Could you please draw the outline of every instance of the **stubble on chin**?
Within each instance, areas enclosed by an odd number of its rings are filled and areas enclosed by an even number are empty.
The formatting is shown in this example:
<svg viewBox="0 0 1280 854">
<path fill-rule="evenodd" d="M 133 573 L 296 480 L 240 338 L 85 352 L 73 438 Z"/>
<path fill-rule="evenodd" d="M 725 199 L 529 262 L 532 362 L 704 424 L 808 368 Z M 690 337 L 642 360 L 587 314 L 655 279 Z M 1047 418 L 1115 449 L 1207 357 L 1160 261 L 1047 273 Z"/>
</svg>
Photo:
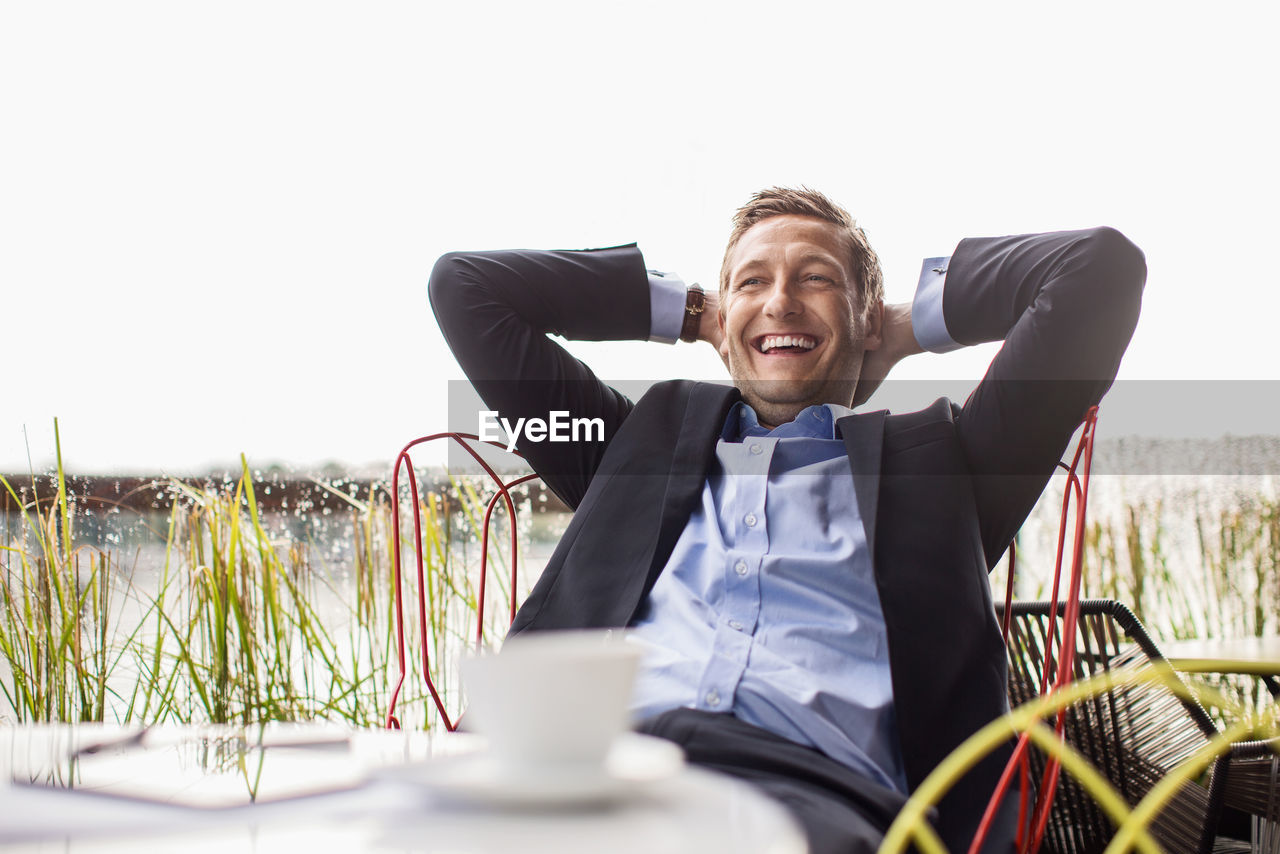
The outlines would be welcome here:
<svg viewBox="0 0 1280 854">
<path fill-rule="evenodd" d="M 735 384 L 745 401 L 756 413 L 761 422 L 775 426 L 790 422 L 801 412 L 810 406 L 832 403 L 848 407 L 852 402 L 856 381 L 777 380 L 736 378 Z"/>
<path fill-rule="evenodd" d="M 845 354 L 844 364 L 836 371 L 837 376 L 824 378 L 797 376 L 770 379 L 754 376 L 746 355 L 731 347 L 726 362 L 736 387 L 763 423 L 775 426 L 790 422 L 808 406 L 830 403 L 851 407 L 863 361 L 863 353 Z"/>
</svg>

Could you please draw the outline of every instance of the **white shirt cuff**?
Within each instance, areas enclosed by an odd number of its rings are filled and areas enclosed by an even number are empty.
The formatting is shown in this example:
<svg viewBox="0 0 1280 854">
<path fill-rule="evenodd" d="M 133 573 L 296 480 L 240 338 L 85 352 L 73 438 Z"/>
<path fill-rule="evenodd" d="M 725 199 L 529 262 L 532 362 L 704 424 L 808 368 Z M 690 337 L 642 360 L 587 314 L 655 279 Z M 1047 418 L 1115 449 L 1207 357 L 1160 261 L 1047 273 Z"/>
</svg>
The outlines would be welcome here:
<svg viewBox="0 0 1280 854">
<path fill-rule="evenodd" d="M 956 342 L 948 332 L 943 309 L 943 297 L 949 256 L 925 258 L 912 306 L 912 329 L 918 344 L 927 352 L 942 353 L 960 349 L 963 345 Z"/>
<path fill-rule="evenodd" d="M 683 323 L 683 317 L 687 300 L 687 287 L 679 276 L 673 273 L 648 270 L 648 275 L 651 317 L 649 340 L 662 343 L 674 344 L 679 338 Z"/>
</svg>

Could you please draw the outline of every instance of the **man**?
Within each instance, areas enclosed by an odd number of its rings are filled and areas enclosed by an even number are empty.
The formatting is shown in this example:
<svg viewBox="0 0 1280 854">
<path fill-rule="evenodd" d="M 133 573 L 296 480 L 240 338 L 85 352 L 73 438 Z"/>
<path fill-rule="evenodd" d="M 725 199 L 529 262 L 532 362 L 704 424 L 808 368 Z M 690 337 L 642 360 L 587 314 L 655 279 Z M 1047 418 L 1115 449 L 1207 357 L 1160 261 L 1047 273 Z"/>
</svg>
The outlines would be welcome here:
<svg viewBox="0 0 1280 854">
<path fill-rule="evenodd" d="M 717 295 L 684 294 L 678 279 L 648 272 L 635 246 L 580 252 L 494 252 L 445 255 L 432 273 L 431 300 L 447 340 L 482 399 L 510 421 L 558 410 L 603 420 L 604 442 L 522 443 L 519 450 L 576 514 L 511 631 L 580 627 L 623 628 L 650 652 L 637 688 L 638 729 L 682 743 L 691 761 L 750 780 L 793 809 L 816 851 L 873 851 L 908 793 L 963 739 L 1005 710 L 1005 661 L 986 577 L 1032 507 L 1082 416 L 1108 388 L 1136 323 L 1146 268 L 1140 251 L 1113 229 L 965 240 L 951 257 L 926 260 L 914 303 L 885 307 L 878 259 L 847 212 L 816 191 L 774 188 L 758 193 L 736 214 Z M 714 343 L 729 367 L 735 388 L 681 381 L 658 383 L 633 404 L 546 336 L 602 340 L 680 337 Z M 915 414 L 852 413 L 901 357 L 994 339 L 1005 344 L 964 406 L 942 399 Z M 966 849 L 1006 757 L 995 754 L 977 767 L 939 803 L 935 825 L 950 849 Z M 1008 843 L 1013 817 L 1005 811 L 991 850 Z"/>
</svg>

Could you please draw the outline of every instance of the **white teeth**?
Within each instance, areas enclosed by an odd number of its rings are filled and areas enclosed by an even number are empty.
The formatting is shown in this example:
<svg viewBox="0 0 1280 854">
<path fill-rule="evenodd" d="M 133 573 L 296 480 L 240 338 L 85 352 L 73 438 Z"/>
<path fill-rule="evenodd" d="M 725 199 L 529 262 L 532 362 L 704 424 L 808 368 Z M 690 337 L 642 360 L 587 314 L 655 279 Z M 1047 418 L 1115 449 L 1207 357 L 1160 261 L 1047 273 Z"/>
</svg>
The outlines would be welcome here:
<svg viewBox="0 0 1280 854">
<path fill-rule="evenodd" d="M 779 347 L 797 347 L 809 350 L 816 346 L 816 341 L 806 336 L 782 336 L 774 335 L 765 337 L 760 344 L 760 351 L 766 352 Z"/>
</svg>

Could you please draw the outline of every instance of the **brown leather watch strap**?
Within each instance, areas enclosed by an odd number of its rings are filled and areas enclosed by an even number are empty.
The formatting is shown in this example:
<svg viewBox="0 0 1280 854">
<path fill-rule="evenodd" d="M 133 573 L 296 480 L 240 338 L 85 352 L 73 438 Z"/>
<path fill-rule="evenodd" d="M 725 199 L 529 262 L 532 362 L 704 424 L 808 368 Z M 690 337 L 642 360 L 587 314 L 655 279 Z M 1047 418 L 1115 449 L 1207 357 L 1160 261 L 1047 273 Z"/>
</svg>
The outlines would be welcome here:
<svg viewBox="0 0 1280 854">
<path fill-rule="evenodd" d="M 705 299 L 704 290 L 695 282 L 688 289 L 684 316 L 680 336 L 680 340 L 688 342 L 694 342 L 698 340 L 698 333 L 700 325 L 700 317 L 704 309 Z"/>
</svg>

